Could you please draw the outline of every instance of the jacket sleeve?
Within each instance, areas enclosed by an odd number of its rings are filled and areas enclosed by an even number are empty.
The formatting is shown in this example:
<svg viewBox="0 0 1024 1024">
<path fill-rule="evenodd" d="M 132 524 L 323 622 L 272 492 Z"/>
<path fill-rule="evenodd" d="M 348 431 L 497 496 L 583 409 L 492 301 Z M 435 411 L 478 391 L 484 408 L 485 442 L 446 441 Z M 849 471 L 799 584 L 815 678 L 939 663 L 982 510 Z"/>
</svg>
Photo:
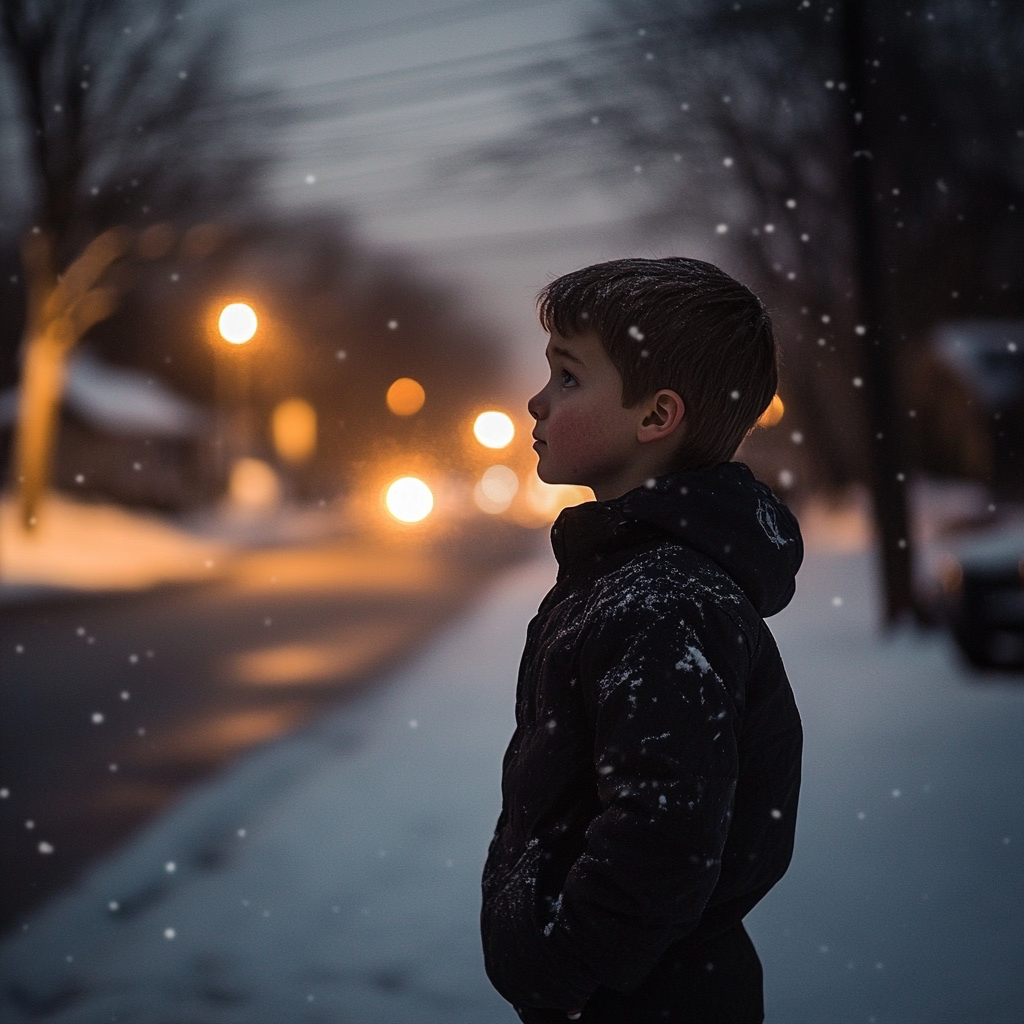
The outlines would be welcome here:
<svg viewBox="0 0 1024 1024">
<path fill-rule="evenodd" d="M 555 960 L 581 966 L 591 983 L 627 992 L 642 982 L 670 945 L 696 928 L 717 880 L 731 819 L 738 774 L 738 737 L 750 654 L 746 635 L 716 601 L 674 600 L 662 593 L 659 602 L 619 595 L 585 632 L 581 653 L 581 680 L 595 728 L 594 767 L 601 811 L 587 828 L 585 850 L 568 872 L 553 918 L 544 930 Z"/>
</svg>

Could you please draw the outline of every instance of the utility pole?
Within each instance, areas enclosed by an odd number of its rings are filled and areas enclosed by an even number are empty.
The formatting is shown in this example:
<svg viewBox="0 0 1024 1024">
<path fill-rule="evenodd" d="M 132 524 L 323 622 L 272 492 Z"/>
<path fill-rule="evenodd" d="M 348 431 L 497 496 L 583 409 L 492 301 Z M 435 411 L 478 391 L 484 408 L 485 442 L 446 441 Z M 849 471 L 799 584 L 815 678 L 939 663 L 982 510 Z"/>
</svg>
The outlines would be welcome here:
<svg viewBox="0 0 1024 1024">
<path fill-rule="evenodd" d="M 886 325 L 884 286 L 885 261 L 879 250 L 876 226 L 875 157 L 871 144 L 871 106 L 867 102 L 870 85 L 867 0 L 844 0 L 843 45 L 849 109 L 846 118 L 848 149 L 852 157 L 850 176 L 855 249 L 855 263 L 862 323 L 865 327 L 863 352 L 871 460 L 874 515 L 880 544 L 881 572 L 885 603 L 884 623 L 889 627 L 916 612 L 912 578 L 913 554 L 906 490 L 908 473 L 897 402 L 894 346 Z"/>
</svg>

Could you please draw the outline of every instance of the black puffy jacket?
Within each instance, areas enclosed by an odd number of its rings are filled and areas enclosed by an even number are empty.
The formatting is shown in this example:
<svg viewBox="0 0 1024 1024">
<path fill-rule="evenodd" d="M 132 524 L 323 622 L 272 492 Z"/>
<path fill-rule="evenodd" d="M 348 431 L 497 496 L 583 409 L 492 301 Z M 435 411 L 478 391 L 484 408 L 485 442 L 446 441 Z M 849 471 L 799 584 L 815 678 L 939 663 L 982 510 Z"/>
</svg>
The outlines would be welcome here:
<svg viewBox="0 0 1024 1024">
<path fill-rule="evenodd" d="M 616 499 L 567 508 L 550 532 L 559 567 L 557 581 L 530 622 L 518 680 L 515 731 L 503 762 L 503 806 L 484 870 L 481 920 L 486 969 L 493 984 L 525 1020 L 566 1018 L 532 1014 L 529 1007 L 573 1009 L 606 993 L 634 993 L 657 967 L 733 929 L 784 874 L 792 853 L 800 773 L 802 726 L 778 650 L 762 618 L 783 609 L 793 594 L 803 546 L 795 518 L 743 464 L 735 463 L 660 477 Z"/>
</svg>

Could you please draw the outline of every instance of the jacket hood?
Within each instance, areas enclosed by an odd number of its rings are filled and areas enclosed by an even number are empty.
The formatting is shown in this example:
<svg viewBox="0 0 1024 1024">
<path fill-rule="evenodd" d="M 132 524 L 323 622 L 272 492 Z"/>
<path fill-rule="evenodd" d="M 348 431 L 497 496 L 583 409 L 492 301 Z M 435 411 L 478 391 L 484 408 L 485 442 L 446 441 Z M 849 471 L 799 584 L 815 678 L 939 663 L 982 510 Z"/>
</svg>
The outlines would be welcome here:
<svg viewBox="0 0 1024 1024">
<path fill-rule="evenodd" d="M 562 510 L 551 530 L 552 547 L 559 563 L 559 579 L 593 565 L 619 549 L 666 536 L 683 543 L 717 563 L 738 584 L 762 618 L 777 613 L 789 603 L 795 591 L 795 578 L 803 557 L 803 545 L 796 517 L 743 463 L 730 462 L 703 469 L 663 475 L 612 500 L 588 502 Z"/>
</svg>

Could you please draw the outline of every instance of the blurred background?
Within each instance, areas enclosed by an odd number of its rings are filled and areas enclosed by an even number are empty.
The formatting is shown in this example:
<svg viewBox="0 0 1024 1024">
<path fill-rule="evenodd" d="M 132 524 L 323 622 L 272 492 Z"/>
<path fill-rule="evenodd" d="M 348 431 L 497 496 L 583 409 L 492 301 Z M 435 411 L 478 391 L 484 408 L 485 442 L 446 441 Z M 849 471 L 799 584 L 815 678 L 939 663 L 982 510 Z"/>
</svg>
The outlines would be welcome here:
<svg viewBox="0 0 1024 1024">
<path fill-rule="evenodd" d="M 1005 741 L 997 774 L 1020 797 L 1020 679 L 1024 660 L 1024 8 L 1010 0 L 744 0 L 353 0 L 4 0 L 0 37 L 0 584 L 3 694 L 2 816 L 9 1012 L 88 1019 L 100 974 L 51 974 L 65 954 L 17 944 L 17 933 L 177 807 L 250 755 L 343 720 L 387 720 L 386 681 L 477 613 L 505 659 L 463 652 L 455 674 L 494 671 L 494 701 L 464 728 L 491 739 L 467 774 L 498 773 L 522 628 L 550 581 L 546 531 L 560 509 L 592 495 L 538 482 L 525 403 L 547 376 L 534 296 L 553 276 L 608 258 L 681 254 L 713 261 L 758 292 L 772 312 L 783 356 L 779 394 L 739 453 L 799 514 L 809 546 L 805 591 L 851 619 L 866 686 L 885 676 L 948 678 L 952 722 L 962 722 L 964 694 L 982 684 Z M 828 630 L 807 607 L 781 627 L 801 699 L 801 653 L 828 648 Z M 226 997 L 176 1019 L 264 1019 Z M 507 1019 L 486 998 L 472 1010 L 438 1002 L 437 1019 Z M 493 780 L 469 801 L 484 844 L 495 797 Z M 405 999 L 406 981 L 368 966 L 380 999 Z M 1018 994 L 1006 975 L 984 983 L 1008 1000 L 972 1019 L 998 1020 Z M 1002 952 L 1024 951 L 1020 909 L 996 944 Z M 403 1019 L 397 1003 L 368 1003 L 357 1019 Z M 448 978 L 453 992 L 487 991 L 477 973 Z M 814 1019 L 807 1006 L 779 1002 L 791 1020 Z M 450 722 L 433 749 L 454 757 Z M 854 1019 L 897 1019 L 874 1004 Z M 372 747 L 397 775 L 394 747 Z M 851 744 L 859 725 L 832 722 Z"/>
</svg>

